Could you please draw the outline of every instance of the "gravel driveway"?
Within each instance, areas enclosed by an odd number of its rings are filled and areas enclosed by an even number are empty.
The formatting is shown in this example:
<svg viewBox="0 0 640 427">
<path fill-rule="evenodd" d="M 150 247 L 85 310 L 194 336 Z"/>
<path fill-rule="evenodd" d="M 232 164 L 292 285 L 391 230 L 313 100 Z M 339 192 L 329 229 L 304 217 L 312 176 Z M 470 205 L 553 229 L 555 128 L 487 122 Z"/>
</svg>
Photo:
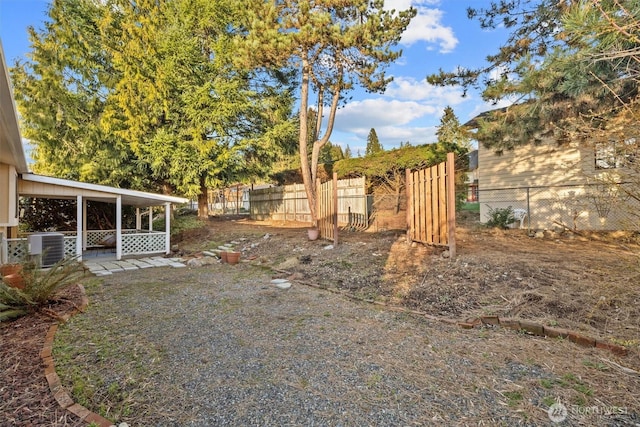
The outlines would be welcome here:
<svg viewBox="0 0 640 427">
<path fill-rule="evenodd" d="M 297 284 L 285 291 L 272 285 L 270 271 L 245 264 L 236 266 L 214 265 L 198 268 L 157 268 L 115 274 L 87 288 L 93 305 L 59 331 L 56 340 L 58 371 L 65 386 L 78 390 L 78 381 L 82 382 L 80 393 L 91 397 L 82 403 L 114 420 L 132 425 L 183 426 L 355 426 L 466 425 L 552 425 L 547 414 L 548 403 L 561 395 L 571 400 L 575 388 L 547 386 L 570 371 L 577 361 L 598 356 L 595 349 L 584 350 L 570 343 L 523 336 L 513 340 L 514 332 L 502 330 L 465 330 L 367 304 L 355 302 L 329 292 Z M 638 417 L 633 407 L 621 416 L 570 414 L 565 425 L 623 425 Z M 556 356 L 566 354 L 565 366 L 546 366 L 545 355 Z"/>
</svg>

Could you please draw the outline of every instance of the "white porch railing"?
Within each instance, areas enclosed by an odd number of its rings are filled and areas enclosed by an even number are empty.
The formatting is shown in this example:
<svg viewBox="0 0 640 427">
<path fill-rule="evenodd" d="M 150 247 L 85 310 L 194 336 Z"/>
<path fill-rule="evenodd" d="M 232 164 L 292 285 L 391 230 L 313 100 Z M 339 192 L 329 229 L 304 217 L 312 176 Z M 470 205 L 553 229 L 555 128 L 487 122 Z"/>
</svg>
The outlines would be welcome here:
<svg viewBox="0 0 640 427">
<path fill-rule="evenodd" d="M 165 232 L 128 229 L 122 231 L 122 255 L 136 255 L 164 253 L 166 251 L 165 242 Z M 11 239 L 6 239 L 7 245 L 7 262 L 14 263 L 27 259 L 28 253 L 28 247 L 27 236 L 31 233 L 24 233 L 21 238 Z M 117 230 L 87 230 L 86 247 L 99 246 L 108 236 L 115 236 Z M 76 237 L 77 233 L 74 231 L 65 231 L 60 233 L 64 234 L 64 253 L 66 257 L 76 257 Z"/>
<path fill-rule="evenodd" d="M 165 232 L 139 232 L 127 233 L 123 232 L 122 239 L 122 254 L 126 255 L 160 253 L 165 253 Z"/>
</svg>

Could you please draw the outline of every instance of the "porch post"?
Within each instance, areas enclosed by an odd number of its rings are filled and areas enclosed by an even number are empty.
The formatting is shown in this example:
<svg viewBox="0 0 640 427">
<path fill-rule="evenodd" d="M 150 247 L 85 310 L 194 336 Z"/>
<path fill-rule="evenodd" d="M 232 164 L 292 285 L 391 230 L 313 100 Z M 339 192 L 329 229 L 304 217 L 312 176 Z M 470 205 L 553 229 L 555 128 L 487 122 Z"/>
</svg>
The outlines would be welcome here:
<svg viewBox="0 0 640 427">
<path fill-rule="evenodd" d="M 120 260 L 122 256 L 122 206 L 121 195 L 116 196 L 116 260 Z"/>
<path fill-rule="evenodd" d="M 140 209 L 139 207 L 136 207 L 136 231 L 141 230 L 142 222 L 141 214 Z"/>
<path fill-rule="evenodd" d="M 5 237 L 5 233 L 4 232 L 0 232 L 0 264 L 3 264 L 8 262 L 8 246 L 7 241 Z"/>
<path fill-rule="evenodd" d="M 86 220 L 86 218 L 84 215 L 84 201 L 82 195 L 77 195 L 77 216 L 76 220 L 77 224 L 76 239 L 76 255 L 78 261 L 82 261 L 83 249 L 83 231 Z"/>
<path fill-rule="evenodd" d="M 170 241 L 170 219 L 171 203 L 165 203 L 165 253 L 168 254 L 171 252 Z"/>
<path fill-rule="evenodd" d="M 82 207 L 83 211 L 82 216 L 82 220 L 83 222 L 82 227 L 83 231 L 82 236 L 82 249 L 85 250 L 87 246 L 87 234 L 88 236 L 87 229 L 87 200 L 83 198 Z"/>
<path fill-rule="evenodd" d="M 148 213 L 149 219 L 148 229 L 150 232 L 153 231 L 153 207 L 151 206 L 150 205 L 148 209 L 149 215 Z"/>
</svg>

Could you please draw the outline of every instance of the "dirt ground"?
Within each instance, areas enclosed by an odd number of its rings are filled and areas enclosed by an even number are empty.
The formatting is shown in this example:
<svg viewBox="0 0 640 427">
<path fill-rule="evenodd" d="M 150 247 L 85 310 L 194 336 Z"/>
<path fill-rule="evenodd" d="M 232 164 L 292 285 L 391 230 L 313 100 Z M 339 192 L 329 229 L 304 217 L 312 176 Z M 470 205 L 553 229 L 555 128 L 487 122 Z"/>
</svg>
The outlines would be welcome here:
<svg viewBox="0 0 640 427">
<path fill-rule="evenodd" d="M 440 317 L 459 320 L 492 314 L 533 320 L 546 325 L 575 330 L 628 347 L 628 355 L 620 358 L 604 350 L 584 349 L 562 341 L 558 351 L 549 350 L 547 342 L 513 332 L 489 328 L 468 332 L 470 339 L 484 339 L 498 333 L 503 347 L 517 349 L 518 364 L 552 371 L 571 368 L 572 376 L 559 375 L 553 380 L 535 380 L 541 390 L 552 387 L 555 395 L 583 404 L 597 405 L 602 396 L 637 417 L 639 411 L 640 331 L 640 248 L 635 236 L 556 234 L 547 233 L 543 239 L 530 237 L 522 230 L 494 230 L 485 228 L 471 220 L 462 222 L 457 230 L 458 254 L 455 260 L 447 258 L 444 249 L 407 244 L 403 231 L 361 232 L 341 231 L 337 248 L 325 240 L 308 241 L 305 224 L 255 222 L 242 218 L 213 218 L 200 229 L 184 232 L 175 242 L 177 254 L 187 259 L 201 256 L 202 252 L 230 242 L 242 252 L 242 263 L 263 267 L 275 277 L 286 277 L 298 282 L 346 292 L 355 297 L 416 310 Z M 78 425 L 78 421 L 57 407 L 49 392 L 37 357 L 51 319 L 38 315 L 0 325 L 0 419 L 20 426 L 43 425 L 61 426 Z M 506 402 L 519 408 L 529 399 L 525 392 L 508 391 Z M 565 360 L 566 346 L 570 349 L 574 362 Z M 497 358 L 509 359 L 502 347 Z M 466 355 L 469 360 L 481 359 L 483 355 Z M 540 345 L 544 347 L 544 360 L 539 360 Z M 58 311 L 64 311 L 64 297 Z"/>
</svg>

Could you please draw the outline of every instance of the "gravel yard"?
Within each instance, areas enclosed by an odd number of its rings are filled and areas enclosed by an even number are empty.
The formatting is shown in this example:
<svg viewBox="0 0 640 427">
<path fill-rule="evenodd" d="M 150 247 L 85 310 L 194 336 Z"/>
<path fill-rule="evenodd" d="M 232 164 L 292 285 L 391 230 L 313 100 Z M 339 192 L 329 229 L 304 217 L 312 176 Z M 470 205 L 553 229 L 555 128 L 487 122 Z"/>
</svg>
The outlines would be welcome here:
<svg viewBox="0 0 640 427">
<path fill-rule="evenodd" d="M 354 302 L 334 293 L 297 284 L 284 291 L 271 284 L 272 273 L 262 268 L 245 264 L 234 266 L 218 264 L 199 268 L 160 268 L 134 271 L 105 277 L 102 285 L 87 288 L 92 304 L 85 314 L 77 316 L 57 333 L 55 354 L 63 384 L 90 399 L 82 403 L 118 422 L 147 426 L 276 425 L 316 425 L 327 426 L 464 425 L 483 422 L 487 425 L 549 425 L 547 407 L 558 397 L 568 404 L 587 404 L 594 383 L 601 382 L 597 396 L 604 405 L 615 406 L 616 400 L 607 400 L 607 389 L 637 393 L 640 379 L 617 374 L 612 368 L 590 369 L 586 362 L 610 356 L 594 349 L 586 350 L 568 342 L 523 336 L 502 329 L 464 330 L 409 314 L 391 311 L 371 304 Z M 636 408 L 626 408 L 624 413 L 611 415 L 571 414 L 566 425 L 623 425 L 640 422 Z"/>
<path fill-rule="evenodd" d="M 406 244 L 401 231 L 389 230 L 372 233 L 341 233 L 339 247 L 327 249 L 328 242 L 307 240 L 304 225 L 259 223 L 231 218 L 217 218 L 179 236 L 177 255 L 193 262 L 186 268 L 163 267 L 117 273 L 84 281 L 90 300 L 89 309 L 58 329 L 53 345 L 57 372 L 76 402 L 115 422 L 138 426 L 284 425 L 321 426 L 501 425 L 640 426 L 640 292 L 637 236 L 579 236 L 555 233 L 537 240 L 518 230 L 498 231 L 471 224 L 458 228 L 458 257 L 454 262 L 441 255 L 442 249 Z M 40 313 L 0 325 L 0 426 L 81 426 L 82 421 L 57 405 L 46 383 L 39 356 L 51 318 Z M 558 328 L 567 328 L 629 349 L 625 357 L 597 348 L 584 348 L 565 340 L 538 337 L 490 325 L 467 329 L 429 319 L 470 319 L 485 315 L 510 317 Z M 198 262 L 208 250 L 230 243 L 242 252 L 242 262 L 236 266 Z M 51 312 L 63 314 L 78 304 L 79 290 L 74 287 L 51 303 Z M 563 424 L 552 424 L 547 410 L 559 401 L 567 411 Z M 293 287 L 281 290 L 270 281 L 275 278 L 289 279 Z"/>
</svg>

